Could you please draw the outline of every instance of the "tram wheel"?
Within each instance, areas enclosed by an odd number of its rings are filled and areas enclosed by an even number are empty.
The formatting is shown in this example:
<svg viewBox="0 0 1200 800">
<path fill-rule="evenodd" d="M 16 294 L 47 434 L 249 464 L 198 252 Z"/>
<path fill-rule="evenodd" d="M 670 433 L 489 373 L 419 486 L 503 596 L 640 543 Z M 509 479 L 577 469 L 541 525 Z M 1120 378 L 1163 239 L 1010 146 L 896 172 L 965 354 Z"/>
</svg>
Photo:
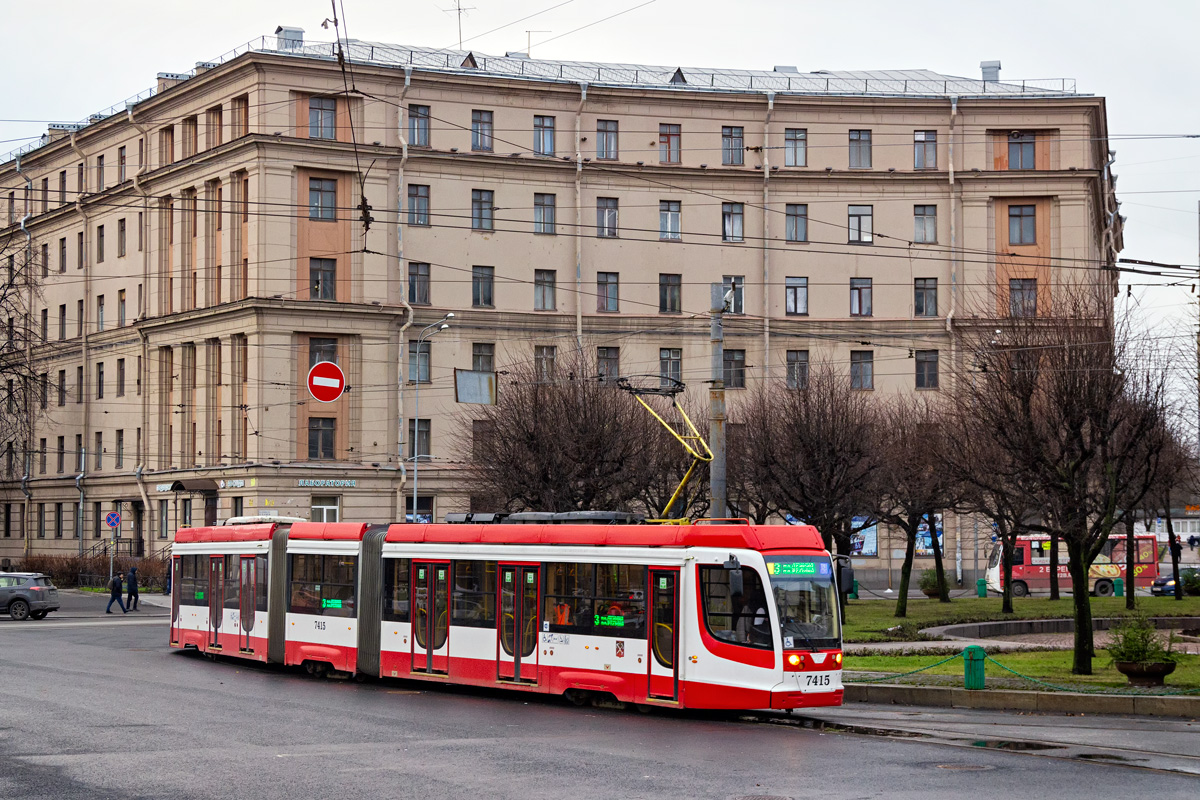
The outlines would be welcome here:
<svg viewBox="0 0 1200 800">
<path fill-rule="evenodd" d="M 568 689 L 562 694 L 568 701 L 577 707 L 586 705 L 589 699 L 587 691 L 575 689 Z"/>
</svg>

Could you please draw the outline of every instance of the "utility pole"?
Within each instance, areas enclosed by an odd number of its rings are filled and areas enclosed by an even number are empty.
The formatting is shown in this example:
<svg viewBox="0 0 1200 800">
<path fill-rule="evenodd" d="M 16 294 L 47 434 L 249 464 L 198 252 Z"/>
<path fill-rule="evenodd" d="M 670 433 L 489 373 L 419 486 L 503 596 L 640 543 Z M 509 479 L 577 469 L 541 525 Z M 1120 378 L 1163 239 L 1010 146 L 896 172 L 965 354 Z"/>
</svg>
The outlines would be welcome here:
<svg viewBox="0 0 1200 800">
<path fill-rule="evenodd" d="M 718 519 L 727 517 L 727 455 L 725 431 L 726 415 L 723 348 L 723 318 L 726 291 L 722 283 L 712 283 L 711 288 L 710 327 L 711 359 L 710 406 L 710 431 L 709 442 L 713 457 L 710 468 L 710 505 L 709 516 Z"/>
</svg>

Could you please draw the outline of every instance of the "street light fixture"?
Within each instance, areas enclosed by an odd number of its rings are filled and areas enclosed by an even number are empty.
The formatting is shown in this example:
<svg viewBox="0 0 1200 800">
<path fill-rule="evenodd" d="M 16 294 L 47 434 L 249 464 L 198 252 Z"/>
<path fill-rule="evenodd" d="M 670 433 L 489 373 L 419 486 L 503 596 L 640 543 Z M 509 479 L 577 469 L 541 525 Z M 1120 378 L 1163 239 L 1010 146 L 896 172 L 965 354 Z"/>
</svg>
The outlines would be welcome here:
<svg viewBox="0 0 1200 800">
<path fill-rule="evenodd" d="M 419 445 L 419 388 L 421 383 L 420 378 L 420 357 L 423 351 L 423 345 L 427 338 L 451 327 L 446 321 L 455 317 L 454 312 L 448 312 L 439 320 L 425 327 L 418 337 L 415 357 L 416 371 L 414 387 L 414 409 L 412 442 L 413 456 L 413 488 L 412 519 L 413 523 L 417 523 L 418 503 L 418 478 L 419 460 L 421 455 Z"/>
</svg>

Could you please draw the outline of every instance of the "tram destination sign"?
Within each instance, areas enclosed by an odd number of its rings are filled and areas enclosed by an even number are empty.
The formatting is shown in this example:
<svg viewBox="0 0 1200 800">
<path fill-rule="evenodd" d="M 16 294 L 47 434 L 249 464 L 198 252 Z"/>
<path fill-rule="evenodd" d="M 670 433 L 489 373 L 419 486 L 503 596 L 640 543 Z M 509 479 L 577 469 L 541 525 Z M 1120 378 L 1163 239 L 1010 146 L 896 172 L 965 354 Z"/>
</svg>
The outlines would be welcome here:
<svg viewBox="0 0 1200 800">
<path fill-rule="evenodd" d="M 828 576 L 830 571 L 827 563 L 822 563 L 816 560 L 799 560 L 795 561 L 772 561 L 767 564 L 769 575 L 788 576 Z"/>
</svg>

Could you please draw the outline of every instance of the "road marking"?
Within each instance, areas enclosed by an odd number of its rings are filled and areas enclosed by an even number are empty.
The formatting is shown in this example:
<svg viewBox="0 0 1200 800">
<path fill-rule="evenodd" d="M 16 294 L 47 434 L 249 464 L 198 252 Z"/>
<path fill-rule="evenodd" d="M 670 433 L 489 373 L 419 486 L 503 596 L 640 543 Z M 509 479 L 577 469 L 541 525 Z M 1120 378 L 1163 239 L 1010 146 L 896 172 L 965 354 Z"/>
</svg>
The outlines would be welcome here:
<svg viewBox="0 0 1200 800">
<path fill-rule="evenodd" d="M 169 627 L 169 618 L 164 617 L 156 619 L 134 620 L 99 620 L 91 622 L 29 622 L 0 626 L 0 631 L 24 631 L 43 630 L 63 628 L 102 627 L 117 626 L 141 626 L 160 625 L 164 627 Z"/>
</svg>

